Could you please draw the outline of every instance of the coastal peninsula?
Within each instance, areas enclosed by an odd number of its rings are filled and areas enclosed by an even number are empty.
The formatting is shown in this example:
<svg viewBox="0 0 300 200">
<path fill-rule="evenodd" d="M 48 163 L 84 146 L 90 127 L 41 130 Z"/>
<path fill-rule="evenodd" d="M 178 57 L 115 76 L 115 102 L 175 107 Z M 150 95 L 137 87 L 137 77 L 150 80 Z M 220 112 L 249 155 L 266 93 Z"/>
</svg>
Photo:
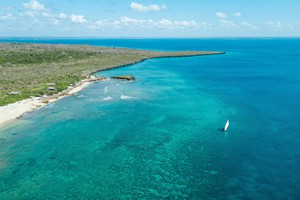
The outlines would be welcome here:
<svg viewBox="0 0 300 200">
<path fill-rule="evenodd" d="M 59 99 L 65 96 L 73 94 L 88 85 L 89 81 L 93 81 L 92 74 L 99 71 L 125 66 L 140 62 L 150 58 L 177 57 L 223 54 L 225 52 L 199 51 L 169 52 L 162 52 L 110 47 L 97 47 L 85 45 L 62 45 L 15 43 L 0 43 L 0 110 L 1 114 L 0 119 L 0 124 L 11 120 L 35 108 L 42 106 Z"/>
</svg>

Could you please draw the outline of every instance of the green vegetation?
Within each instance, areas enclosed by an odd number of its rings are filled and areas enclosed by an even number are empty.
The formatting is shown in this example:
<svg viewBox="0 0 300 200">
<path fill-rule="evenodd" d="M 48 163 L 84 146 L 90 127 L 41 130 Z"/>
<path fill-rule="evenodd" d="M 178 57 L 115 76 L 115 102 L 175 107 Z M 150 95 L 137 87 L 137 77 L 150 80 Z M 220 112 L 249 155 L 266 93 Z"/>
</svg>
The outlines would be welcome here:
<svg viewBox="0 0 300 200">
<path fill-rule="evenodd" d="M 88 75 L 97 71 L 116 67 L 131 64 L 147 58 L 162 57 L 187 56 L 209 54 L 218 54 L 221 52 L 174 52 L 170 53 L 164 52 L 157 52 L 133 50 L 120 48 L 113 48 L 97 47 L 78 45 L 56 45 L 34 44 L 8 43 L 0 43 L 0 106 L 1 106 L 34 96 L 49 95 L 59 92 L 65 89 L 71 84 L 73 84 L 83 79 Z M 51 91 L 47 90 L 47 83 L 55 83 L 57 90 Z M 7 95 L 12 91 L 20 91 L 22 95 Z"/>
</svg>

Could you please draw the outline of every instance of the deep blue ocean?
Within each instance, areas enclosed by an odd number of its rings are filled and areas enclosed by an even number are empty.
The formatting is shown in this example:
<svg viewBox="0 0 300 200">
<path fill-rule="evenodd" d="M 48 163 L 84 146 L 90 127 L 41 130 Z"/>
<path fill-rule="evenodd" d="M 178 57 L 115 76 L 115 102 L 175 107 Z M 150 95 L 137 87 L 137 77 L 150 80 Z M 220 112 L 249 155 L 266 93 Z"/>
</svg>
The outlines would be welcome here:
<svg viewBox="0 0 300 200">
<path fill-rule="evenodd" d="M 299 199 L 300 195 L 300 39 L 291 38 L 185 39 L 56 39 L 2 38 L 0 41 L 63 44 L 86 44 L 99 46 L 122 47 L 165 51 L 192 50 L 225 51 L 225 55 L 152 59 L 130 66 L 98 73 L 104 76 L 131 74 L 138 79 L 133 82 L 126 82 L 111 80 L 93 84 L 77 94 L 63 99 L 26 115 L 0 130 L 0 199 L 181 199 L 228 199 L 232 200 L 249 199 Z M 228 118 L 230 122 L 229 129 L 224 134 L 221 130 Z"/>
</svg>

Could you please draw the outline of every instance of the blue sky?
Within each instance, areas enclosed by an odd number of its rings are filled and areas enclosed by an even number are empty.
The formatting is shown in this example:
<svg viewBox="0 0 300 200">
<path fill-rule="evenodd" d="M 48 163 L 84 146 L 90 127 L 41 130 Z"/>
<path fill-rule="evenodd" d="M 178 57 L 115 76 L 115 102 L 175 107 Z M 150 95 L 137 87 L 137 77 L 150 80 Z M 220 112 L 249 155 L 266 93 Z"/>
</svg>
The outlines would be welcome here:
<svg viewBox="0 0 300 200">
<path fill-rule="evenodd" d="M 0 0 L 0 37 L 38 37 L 42 36 L 53 37 L 300 37 L 300 0 L 295 0 L 189 0 L 185 1 L 155 0 L 78 0 Z"/>
</svg>

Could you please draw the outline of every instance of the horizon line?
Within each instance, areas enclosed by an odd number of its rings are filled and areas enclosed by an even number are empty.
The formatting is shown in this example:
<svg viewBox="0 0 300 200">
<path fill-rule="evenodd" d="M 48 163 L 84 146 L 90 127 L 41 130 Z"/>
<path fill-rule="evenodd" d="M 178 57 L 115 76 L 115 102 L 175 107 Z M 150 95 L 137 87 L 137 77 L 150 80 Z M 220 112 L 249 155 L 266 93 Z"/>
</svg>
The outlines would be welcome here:
<svg viewBox="0 0 300 200">
<path fill-rule="evenodd" d="M 204 37 L 105 37 L 85 36 L 87 37 L 82 36 L 78 37 L 68 36 L 0 36 L 0 39 L 49 39 L 237 39 L 235 38 L 242 39 L 273 39 L 271 38 L 280 39 L 300 39 L 300 36 L 226 36 L 222 37 L 216 36 L 208 37 L 202 36 Z"/>
</svg>

